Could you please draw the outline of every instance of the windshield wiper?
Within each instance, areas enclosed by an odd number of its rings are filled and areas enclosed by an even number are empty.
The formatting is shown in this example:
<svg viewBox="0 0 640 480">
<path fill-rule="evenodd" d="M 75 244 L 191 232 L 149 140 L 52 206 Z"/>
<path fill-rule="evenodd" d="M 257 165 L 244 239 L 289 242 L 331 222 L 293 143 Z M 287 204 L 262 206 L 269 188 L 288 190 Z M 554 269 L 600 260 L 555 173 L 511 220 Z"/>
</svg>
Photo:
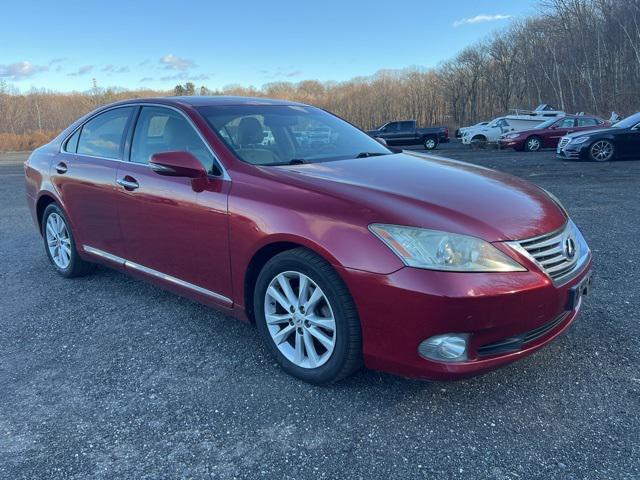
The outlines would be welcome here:
<svg viewBox="0 0 640 480">
<path fill-rule="evenodd" d="M 294 158 L 290 160 L 286 163 L 292 165 L 303 164 L 307 163 L 305 159 L 301 158 Z"/>
<path fill-rule="evenodd" d="M 366 158 L 370 157 L 387 155 L 390 153 L 378 152 L 362 152 L 357 155 L 353 158 Z"/>
</svg>

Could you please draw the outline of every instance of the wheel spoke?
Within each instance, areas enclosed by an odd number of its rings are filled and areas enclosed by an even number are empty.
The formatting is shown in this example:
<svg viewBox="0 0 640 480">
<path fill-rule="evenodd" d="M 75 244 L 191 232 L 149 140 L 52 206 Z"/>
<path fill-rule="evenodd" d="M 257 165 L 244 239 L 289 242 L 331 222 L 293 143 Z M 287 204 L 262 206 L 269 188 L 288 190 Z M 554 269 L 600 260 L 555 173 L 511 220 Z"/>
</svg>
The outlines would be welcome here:
<svg viewBox="0 0 640 480">
<path fill-rule="evenodd" d="M 288 325 L 280 330 L 278 333 L 273 336 L 273 339 L 277 346 L 278 345 L 279 345 L 288 339 L 292 332 L 294 332 L 296 328 L 295 325 Z"/>
<path fill-rule="evenodd" d="M 307 356 L 309 363 L 312 368 L 316 366 L 319 361 L 319 357 L 313 343 L 312 337 L 308 330 L 304 330 L 303 336 L 305 348 Z"/>
<path fill-rule="evenodd" d="M 267 294 L 272 298 L 278 302 L 286 311 L 289 311 L 290 307 L 292 306 L 290 302 L 279 292 L 272 286 L 270 286 L 267 291 Z"/>
<path fill-rule="evenodd" d="M 315 337 L 328 351 L 333 347 L 333 340 L 325 334 L 318 328 L 313 326 L 308 329 L 309 333 Z"/>
<path fill-rule="evenodd" d="M 316 287 L 308 301 L 305 303 L 304 308 L 305 306 L 305 311 L 310 312 L 312 312 L 317 303 L 323 298 L 323 294 L 320 288 Z"/>
<path fill-rule="evenodd" d="M 299 275 L 299 280 L 298 304 L 303 306 L 307 303 L 308 291 L 309 281 L 307 277 L 303 275 Z"/>
<path fill-rule="evenodd" d="M 287 299 L 291 305 L 295 306 L 297 303 L 297 299 L 291 287 L 290 283 L 289 278 L 284 275 L 280 275 L 277 279 L 280 286 Z"/>
<path fill-rule="evenodd" d="M 296 364 L 300 364 L 303 362 L 305 354 L 303 335 L 297 332 L 296 331 L 295 342 L 295 349 L 294 356 Z"/>
<path fill-rule="evenodd" d="M 48 221 L 47 224 L 47 233 L 53 237 L 55 238 L 56 234 L 54 227 L 52 223 L 53 222 Z"/>
<path fill-rule="evenodd" d="M 267 324 L 272 325 L 277 325 L 283 323 L 288 323 L 291 317 L 289 314 L 279 315 L 281 314 L 266 314 L 265 317 L 266 315 Z"/>
<path fill-rule="evenodd" d="M 335 331 L 335 320 L 332 318 L 327 318 L 319 317 L 315 315 L 310 315 L 305 318 L 313 325 L 323 328 L 332 332 Z"/>
</svg>

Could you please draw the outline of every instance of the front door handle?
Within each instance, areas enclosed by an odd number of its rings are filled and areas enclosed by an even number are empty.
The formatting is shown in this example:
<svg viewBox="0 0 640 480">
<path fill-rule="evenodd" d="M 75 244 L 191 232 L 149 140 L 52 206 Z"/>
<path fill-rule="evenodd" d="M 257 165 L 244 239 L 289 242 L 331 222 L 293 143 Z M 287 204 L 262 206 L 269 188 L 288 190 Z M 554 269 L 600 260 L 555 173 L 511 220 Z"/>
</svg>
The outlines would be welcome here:
<svg viewBox="0 0 640 480">
<path fill-rule="evenodd" d="M 57 164 L 55 168 L 57 172 L 57 173 L 62 174 L 66 173 L 68 169 L 67 165 L 63 162 L 61 162 Z"/>
<path fill-rule="evenodd" d="M 117 183 L 126 189 L 126 190 L 131 191 L 136 189 L 140 187 L 137 181 L 133 178 L 129 176 L 128 176 L 121 179 L 117 179 Z"/>
</svg>

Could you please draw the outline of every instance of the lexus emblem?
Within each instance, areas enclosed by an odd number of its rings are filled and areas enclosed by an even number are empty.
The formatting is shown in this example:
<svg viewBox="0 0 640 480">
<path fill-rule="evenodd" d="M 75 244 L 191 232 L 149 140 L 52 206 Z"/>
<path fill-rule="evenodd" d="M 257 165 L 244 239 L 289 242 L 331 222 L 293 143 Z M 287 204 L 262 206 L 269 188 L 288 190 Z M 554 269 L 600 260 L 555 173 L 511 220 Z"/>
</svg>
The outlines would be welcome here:
<svg viewBox="0 0 640 480">
<path fill-rule="evenodd" d="M 567 259 L 571 259 L 575 257 L 576 251 L 576 247 L 573 238 L 569 237 L 568 237 L 564 240 L 563 245 L 564 255 Z"/>
</svg>

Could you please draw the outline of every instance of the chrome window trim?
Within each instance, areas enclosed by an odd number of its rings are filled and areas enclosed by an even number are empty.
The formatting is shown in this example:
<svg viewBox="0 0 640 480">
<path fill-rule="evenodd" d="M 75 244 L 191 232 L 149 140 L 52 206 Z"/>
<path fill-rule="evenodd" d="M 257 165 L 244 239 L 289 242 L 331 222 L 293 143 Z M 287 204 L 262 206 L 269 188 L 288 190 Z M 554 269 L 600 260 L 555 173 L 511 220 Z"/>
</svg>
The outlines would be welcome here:
<svg viewBox="0 0 640 480">
<path fill-rule="evenodd" d="M 128 107 L 142 107 L 147 106 L 165 108 L 173 110 L 180 114 L 189 124 L 195 131 L 213 157 L 221 172 L 221 175 L 210 175 L 210 176 L 228 181 L 232 180 L 226 169 L 200 131 L 190 118 L 181 110 L 175 106 L 156 103 L 137 102 L 111 106 L 101 110 L 92 115 L 79 125 L 63 139 L 60 145 L 59 153 L 64 153 L 72 155 L 79 155 L 91 158 L 116 161 L 129 164 L 150 166 L 147 164 L 142 164 L 123 159 L 115 159 L 97 156 L 64 151 L 63 146 L 67 141 L 76 131 L 84 126 L 88 122 L 97 116 L 114 109 Z"/>
<path fill-rule="evenodd" d="M 88 245 L 82 245 L 85 252 L 111 261 L 123 267 L 132 269 L 141 272 L 159 279 L 164 280 L 179 286 L 212 298 L 231 306 L 233 303 L 231 299 L 223 295 L 183 280 L 150 268 L 104 251 Z"/>
</svg>

